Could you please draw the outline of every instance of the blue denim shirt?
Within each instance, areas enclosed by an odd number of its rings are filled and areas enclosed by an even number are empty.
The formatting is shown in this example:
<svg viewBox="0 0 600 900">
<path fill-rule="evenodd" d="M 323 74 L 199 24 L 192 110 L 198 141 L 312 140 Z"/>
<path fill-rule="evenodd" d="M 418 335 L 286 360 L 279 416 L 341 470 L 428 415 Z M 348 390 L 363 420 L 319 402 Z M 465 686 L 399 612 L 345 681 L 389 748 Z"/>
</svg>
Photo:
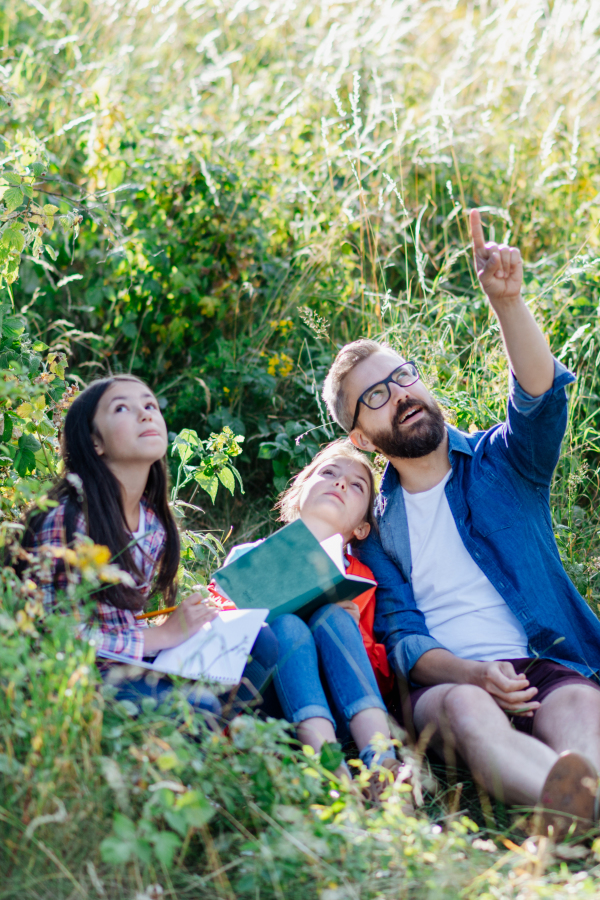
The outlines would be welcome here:
<svg viewBox="0 0 600 900">
<path fill-rule="evenodd" d="M 564 366 L 555 359 L 555 379 L 550 390 L 536 399 L 524 391 L 511 373 L 507 420 L 485 431 L 467 435 L 448 425 L 451 475 L 444 490 L 459 533 L 468 552 L 512 610 L 528 635 L 530 655 L 555 660 L 591 677 L 600 667 L 600 622 L 572 584 L 562 565 L 553 532 L 549 501 L 551 483 L 567 421 L 566 386 L 576 379 Z M 374 630 L 376 640 L 385 644 L 390 664 L 398 674 L 406 678 L 423 652 L 443 646 L 428 633 L 423 613 L 416 606 L 411 583 L 411 556 L 408 526 L 400 480 L 395 468 L 387 464 L 375 510 L 380 534 L 373 533 L 353 551 L 373 572 L 378 583 Z"/>
</svg>

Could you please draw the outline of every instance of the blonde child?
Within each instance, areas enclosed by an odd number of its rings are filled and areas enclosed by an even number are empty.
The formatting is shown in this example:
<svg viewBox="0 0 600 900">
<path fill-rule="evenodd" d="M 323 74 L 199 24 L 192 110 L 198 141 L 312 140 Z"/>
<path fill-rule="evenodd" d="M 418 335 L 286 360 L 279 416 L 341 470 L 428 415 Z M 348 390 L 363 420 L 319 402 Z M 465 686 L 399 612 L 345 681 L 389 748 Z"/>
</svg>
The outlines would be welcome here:
<svg viewBox="0 0 600 900">
<path fill-rule="evenodd" d="M 322 606 L 305 622 L 296 615 L 285 614 L 275 619 L 271 627 L 279 642 L 279 660 L 274 677 L 275 689 L 285 717 L 295 725 L 299 740 L 319 752 L 325 742 L 343 741 L 350 735 L 358 747 L 360 757 L 369 769 L 375 762 L 385 766 L 395 775 L 400 767 L 391 740 L 385 705 L 378 684 L 389 691 L 392 680 L 384 648 L 375 642 L 372 631 L 375 588 L 355 600 Z M 345 438 L 329 445 L 300 473 L 278 502 L 281 520 L 287 523 L 300 518 L 320 542 L 339 532 L 344 539 L 348 572 L 371 577 L 370 571 L 350 554 L 351 543 L 366 539 L 372 525 L 372 510 L 375 493 L 373 473 L 367 458 Z M 234 547 L 225 563 L 230 562 L 253 547 L 255 543 Z"/>
</svg>

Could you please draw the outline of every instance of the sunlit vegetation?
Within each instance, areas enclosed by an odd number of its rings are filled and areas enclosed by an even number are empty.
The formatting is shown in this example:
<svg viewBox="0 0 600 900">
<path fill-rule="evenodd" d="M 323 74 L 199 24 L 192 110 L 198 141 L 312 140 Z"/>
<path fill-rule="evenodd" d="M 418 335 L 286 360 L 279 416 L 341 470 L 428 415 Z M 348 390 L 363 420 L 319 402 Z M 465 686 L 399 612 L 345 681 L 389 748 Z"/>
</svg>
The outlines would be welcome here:
<svg viewBox="0 0 600 900">
<path fill-rule="evenodd" d="M 592 0 L 431 0 L 397 0 L 311 3 L 286 0 L 177 0 L 151 5 L 143 0 L 14 0 L 1 7 L 0 262 L 0 511 L 5 535 L 11 535 L 27 503 L 42 496 L 60 467 L 58 436 L 61 419 L 78 386 L 105 372 L 130 371 L 148 380 L 159 397 L 171 434 L 173 497 L 185 536 L 184 585 L 209 576 L 229 543 L 266 534 L 276 526 L 271 506 L 290 476 L 336 433 L 318 396 L 324 375 L 339 345 L 361 335 L 387 339 L 419 363 L 450 419 L 466 430 L 489 426 L 503 417 L 508 375 L 496 324 L 472 275 L 466 211 L 481 207 L 490 237 L 518 244 L 526 262 L 525 293 L 557 356 L 577 372 L 567 436 L 553 491 L 554 530 L 570 575 L 593 608 L 598 611 L 600 426 L 598 363 L 600 172 L 598 157 L 600 6 Z M 92 649 L 73 638 L 70 617 L 44 618 L 33 584 L 18 582 L 4 569 L 0 608 L 0 898 L 311 898 L 326 900 L 459 897 L 512 898 L 595 896 L 600 890 L 593 848 L 559 861 L 541 843 L 527 842 L 524 822 L 467 787 L 423 777 L 424 804 L 414 820 L 402 815 L 400 794 L 393 790 L 381 810 L 369 809 L 334 780 L 323 761 L 302 753 L 283 724 L 244 717 L 229 736 L 199 735 L 182 702 L 179 719 L 149 708 L 138 718 L 100 689 Z M 86 574 L 88 589 L 98 575 L 93 563 Z"/>
</svg>

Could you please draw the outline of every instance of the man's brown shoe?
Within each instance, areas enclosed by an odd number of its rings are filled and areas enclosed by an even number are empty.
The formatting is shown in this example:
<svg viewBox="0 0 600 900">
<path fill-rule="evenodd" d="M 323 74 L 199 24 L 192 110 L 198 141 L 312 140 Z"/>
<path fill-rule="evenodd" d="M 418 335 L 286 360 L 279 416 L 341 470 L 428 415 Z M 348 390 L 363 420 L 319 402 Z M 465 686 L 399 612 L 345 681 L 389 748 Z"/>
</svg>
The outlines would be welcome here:
<svg viewBox="0 0 600 900">
<path fill-rule="evenodd" d="M 597 820 L 598 773 L 592 763 L 585 757 L 578 753 L 566 751 L 560 755 L 548 774 L 543 788 L 536 818 L 536 832 L 549 836 L 556 844 L 568 837 L 580 837 L 588 833 L 594 826 Z"/>
</svg>

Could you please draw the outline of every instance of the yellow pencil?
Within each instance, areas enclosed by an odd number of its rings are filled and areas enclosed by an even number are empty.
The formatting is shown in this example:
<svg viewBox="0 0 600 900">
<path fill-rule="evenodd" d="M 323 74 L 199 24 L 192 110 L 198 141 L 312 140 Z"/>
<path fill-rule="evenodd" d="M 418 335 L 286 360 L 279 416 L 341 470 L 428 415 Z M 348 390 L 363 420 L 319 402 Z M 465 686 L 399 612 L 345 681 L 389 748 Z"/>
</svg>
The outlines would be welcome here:
<svg viewBox="0 0 600 900">
<path fill-rule="evenodd" d="M 141 614 L 135 616 L 135 618 L 139 620 L 152 618 L 161 615 L 169 614 L 175 611 L 179 606 L 173 606 Z"/>
<path fill-rule="evenodd" d="M 172 606 L 170 607 L 164 608 L 149 612 L 138 615 L 134 617 L 139 620 L 152 618 L 157 616 L 170 614 L 179 608 L 179 606 Z M 207 598 L 203 598 L 193 605 L 198 605 L 206 602 Z"/>
</svg>

